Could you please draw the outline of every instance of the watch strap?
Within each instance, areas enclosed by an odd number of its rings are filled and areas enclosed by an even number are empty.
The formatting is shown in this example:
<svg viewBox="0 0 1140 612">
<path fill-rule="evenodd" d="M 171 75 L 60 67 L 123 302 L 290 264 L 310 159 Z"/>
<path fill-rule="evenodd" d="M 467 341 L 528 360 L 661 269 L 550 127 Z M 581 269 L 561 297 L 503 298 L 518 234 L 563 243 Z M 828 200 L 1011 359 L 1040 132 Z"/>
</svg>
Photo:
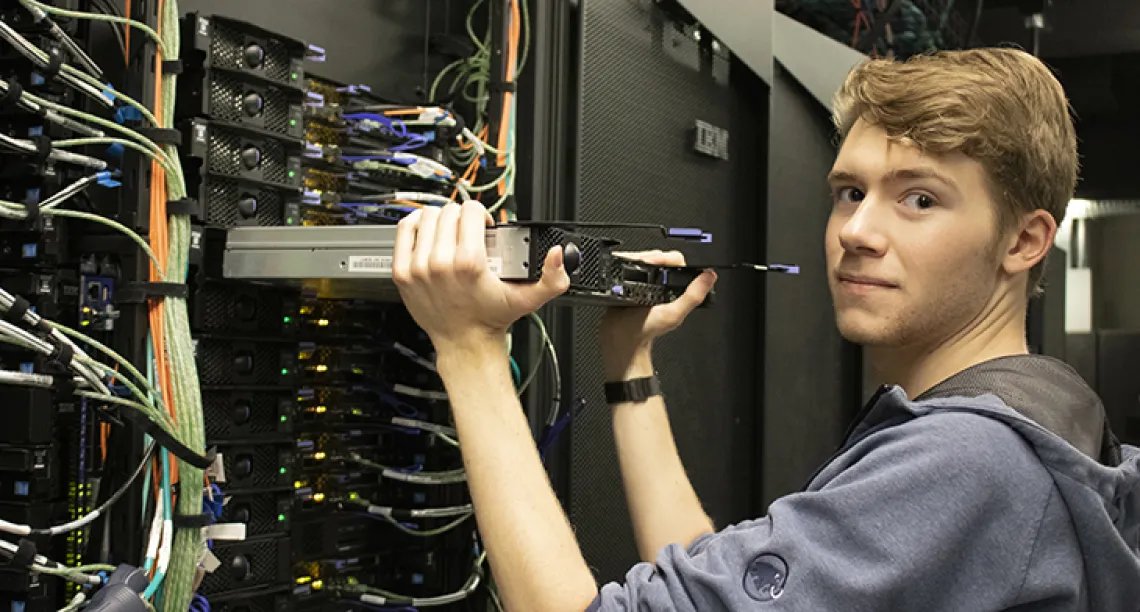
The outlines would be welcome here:
<svg viewBox="0 0 1140 612">
<path fill-rule="evenodd" d="M 605 383 L 604 388 L 607 404 L 616 404 L 634 402 L 640 402 L 652 397 L 660 395 L 661 391 L 659 380 L 656 376 L 651 376 L 623 381 Z"/>
</svg>

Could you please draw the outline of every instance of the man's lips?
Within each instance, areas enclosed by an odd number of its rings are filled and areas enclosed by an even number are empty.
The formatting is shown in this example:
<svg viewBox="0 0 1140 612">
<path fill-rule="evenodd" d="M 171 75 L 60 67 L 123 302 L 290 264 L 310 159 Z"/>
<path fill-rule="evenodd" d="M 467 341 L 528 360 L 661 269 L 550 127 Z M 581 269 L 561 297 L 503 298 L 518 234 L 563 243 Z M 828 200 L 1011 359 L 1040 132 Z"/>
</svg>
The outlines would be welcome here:
<svg viewBox="0 0 1140 612">
<path fill-rule="evenodd" d="M 890 288 L 897 288 L 899 285 L 893 282 L 869 276 L 839 272 L 835 275 L 840 282 L 853 285 L 864 286 Z"/>
</svg>

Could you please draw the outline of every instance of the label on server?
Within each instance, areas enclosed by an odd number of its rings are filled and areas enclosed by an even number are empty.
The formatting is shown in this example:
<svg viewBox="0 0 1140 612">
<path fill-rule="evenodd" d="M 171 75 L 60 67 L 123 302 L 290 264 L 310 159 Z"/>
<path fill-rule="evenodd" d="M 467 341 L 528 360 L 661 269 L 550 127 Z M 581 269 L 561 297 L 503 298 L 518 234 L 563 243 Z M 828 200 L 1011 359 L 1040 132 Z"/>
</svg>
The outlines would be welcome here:
<svg viewBox="0 0 1140 612">
<path fill-rule="evenodd" d="M 393 256 L 350 256 L 348 259 L 348 272 L 375 273 L 391 272 L 392 268 Z"/>
</svg>

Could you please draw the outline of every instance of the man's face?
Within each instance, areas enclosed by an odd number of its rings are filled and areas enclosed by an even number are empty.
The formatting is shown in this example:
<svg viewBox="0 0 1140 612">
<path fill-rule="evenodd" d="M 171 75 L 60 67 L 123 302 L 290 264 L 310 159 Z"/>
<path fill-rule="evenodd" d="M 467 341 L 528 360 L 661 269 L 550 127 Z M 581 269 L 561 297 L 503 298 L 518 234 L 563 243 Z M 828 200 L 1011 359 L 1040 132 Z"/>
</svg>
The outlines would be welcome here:
<svg viewBox="0 0 1140 612">
<path fill-rule="evenodd" d="M 928 156 L 909 144 L 889 140 L 883 130 L 859 120 L 847 136 L 828 179 L 833 193 L 833 207 L 826 233 L 826 252 L 830 284 L 839 330 L 850 341 L 871 347 L 904 347 L 941 342 L 977 322 L 998 284 L 1000 264 L 995 242 L 997 227 L 995 206 L 987 190 L 984 167 L 964 155 Z"/>
</svg>

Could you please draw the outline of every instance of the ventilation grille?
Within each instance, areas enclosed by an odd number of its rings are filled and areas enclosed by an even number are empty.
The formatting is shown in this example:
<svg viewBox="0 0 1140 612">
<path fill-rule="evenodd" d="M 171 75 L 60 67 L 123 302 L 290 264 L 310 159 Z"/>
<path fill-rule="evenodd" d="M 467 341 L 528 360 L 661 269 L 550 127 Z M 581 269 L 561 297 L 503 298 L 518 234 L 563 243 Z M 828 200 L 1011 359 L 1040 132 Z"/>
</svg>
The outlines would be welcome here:
<svg viewBox="0 0 1140 612">
<path fill-rule="evenodd" d="M 285 225 L 285 207 L 283 195 L 273 190 L 243 186 L 234 181 L 210 176 L 208 180 L 208 199 L 206 203 L 205 221 L 210 224 L 225 227 L 230 227 L 242 225 L 273 226 Z M 252 199 L 252 216 L 246 202 Z"/>
<path fill-rule="evenodd" d="M 193 330 L 199 332 L 262 332 L 280 334 L 293 325 L 290 309 L 296 304 L 291 292 L 259 285 L 206 282 L 194 293 L 191 305 Z M 286 317 L 290 320 L 287 326 Z"/>
<path fill-rule="evenodd" d="M 289 393 L 207 391 L 203 393 L 203 408 L 207 441 L 210 442 L 239 440 L 289 434 L 293 418 L 291 414 L 293 404 Z"/>
<path fill-rule="evenodd" d="M 202 338 L 197 341 L 197 360 L 201 385 L 251 385 L 284 387 L 292 384 L 293 364 L 284 344 L 266 344 L 243 341 L 231 341 L 209 338 Z"/>
<path fill-rule="evenodd" d="M 268 79 L 283 83 L 292 83 L 291 58 L 288 46 L 283 42 L 276 40 L 261 41 L 243 34 L 238 28 L 216 19 L 212 21 L 211 58 L 213 65 L 258 74 Z M 264 51 L 265 55 L 260 67 L 252 68 L 245 62 L 245 48 L 251 44 L 258 44 Z"/>
<path fill-rule="evenodd" d="M 272 132 L 287 135 L 290 129 L 289 98 L 282 90 L 271 87 L 259 87 L 243 82 L 232 73 L 213 71 L 210 75 L 209 87 L 210 113 L 213 118 L 222 121 L 251 124 Z M 261 109 L 252 115 L 245 110 L 245 101 L 248 96 L 258 96 L 261 100 Z"/>
<path fill-rule="evenodd" d="M 209 169 L 213 172 L 229 176 L 249 178 L 279 184 L 287 184 L 288 162 L 285 150 L 281 143 L 268 139 L 248 139 L 216 125 L 211 125 L 209 137 Z M 257 151 L 257 163 L 247 166 L 242 153 Z"/>
<path fill-rule="evenodd" d="M 199 591 L 204 595 L 208 595 L 273 584 L 279 581 L 279 555 L 289 556 L 288 539 L 265 539 L 228 544 L 215 541 L 213 552 L 221 564 L 214 572 L 206 574 Z"/>
<path fill-rule="evenodd" d="M 559 228 L 545 228 L 537 233 L 536 240 L 537 246 L 534 251 L 537 261 L 530 263 L 534 266 L 541 266 L 542 259 L 551 248 L 563 245 L 567 242 L 572 242 L 579 247 L 581 254 L 581 265 L 572 278 L 572 285 L 592 290 L 605 291 L 611 287 L 611 279 L 602 263 L 605 244 L 594 237 L 571 233 Z"/>
<path fill-rule="evenodd" d="M 259 444 L 255 445 L 223 446 L 218 450 L 223 456 L 223 463 L 226 473 L 226 492 L 266 489 L 274 489 L 289 485 L 292 471 L 288 458 L 289 445 Z"/>
<path fill-rule="evenodd" d="M 291 493 L 270 494 L 266 493 L 235 494 L 228 498 L 219 521 L 221 523 L 245 523 L 247 537 L 287 533 L 289 526 L 289 510 L 291 499 Z"/>
</svg>

